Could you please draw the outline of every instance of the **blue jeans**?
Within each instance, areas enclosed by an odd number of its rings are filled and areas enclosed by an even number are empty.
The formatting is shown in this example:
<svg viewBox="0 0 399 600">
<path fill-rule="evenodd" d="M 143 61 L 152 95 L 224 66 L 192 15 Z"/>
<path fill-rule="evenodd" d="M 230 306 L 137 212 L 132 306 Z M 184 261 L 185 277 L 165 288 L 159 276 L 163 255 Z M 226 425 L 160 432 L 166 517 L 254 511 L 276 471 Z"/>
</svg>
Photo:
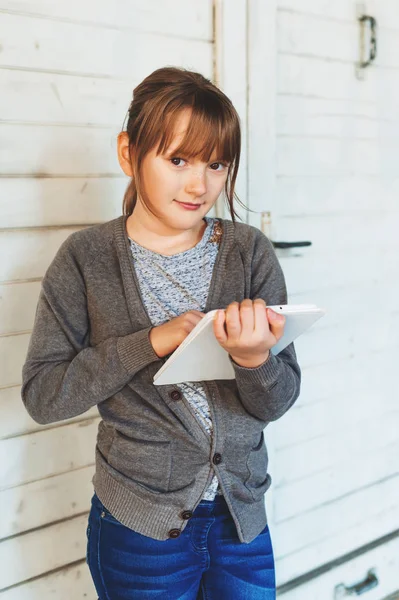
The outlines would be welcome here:
<svg viewBox="0 0 399 600">
<path fill-rule="evenodd" d="M 87 562 L 100 600 L 276 600 L 273 550 L 268 526 L 249 544 L 241 543 L 238 538 L 235 525 L 223 496 L 216 496 L 214 501 L 201 501 L 179 537 L 160 541 L 140 534 L 124 526 L 112 516 L 94 493 L 87 531 Z"/>
</svg>

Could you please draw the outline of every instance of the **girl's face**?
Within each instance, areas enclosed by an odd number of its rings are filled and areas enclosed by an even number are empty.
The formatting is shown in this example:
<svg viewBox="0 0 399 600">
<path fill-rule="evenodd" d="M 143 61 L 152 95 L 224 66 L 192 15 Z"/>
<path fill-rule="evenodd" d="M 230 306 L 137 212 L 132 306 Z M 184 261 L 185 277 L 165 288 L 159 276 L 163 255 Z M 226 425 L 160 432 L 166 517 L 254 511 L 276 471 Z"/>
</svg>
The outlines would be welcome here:
<svg viewBox="0 0 399 600">
<path fill-rule="evenodd" d="M 222 191 L 228 175 L 228 164 L 221 161 L 214 153 L 207 164 L 196 158 L 190 159 L 175 154 L 174 149 L 178 147 L 188 126 L 191 112 L 187 109 L 181 112 L 176 124 L 175 135 L 170 145 L 163 154 L 156 155 L 156 149 L 151 150 L 145 157 L 142 164 L 142 178 L 147 196 L 158 219 L 168 228 L 175 230 L 186 230 L 195 227 L 212 208 Z M 134 212 L 139 212 L 141 216 L 145 210 L 148 217 L 156 218 L 146 209 L 139 196 Z M 198 206 L 195 210 L 184 207 L 184 203 Z"/>
</svg>

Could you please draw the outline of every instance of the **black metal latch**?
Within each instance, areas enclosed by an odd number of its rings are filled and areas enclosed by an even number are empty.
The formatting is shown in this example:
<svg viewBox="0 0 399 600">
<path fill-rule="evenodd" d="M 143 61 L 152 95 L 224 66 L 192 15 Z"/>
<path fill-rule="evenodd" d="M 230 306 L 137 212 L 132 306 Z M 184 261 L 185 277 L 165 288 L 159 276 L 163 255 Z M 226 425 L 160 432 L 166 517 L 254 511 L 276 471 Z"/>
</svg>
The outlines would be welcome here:
<svg viewBox="0 0 399 600">
<path fill-rule="evenodd" d="M 367 60 L 361 60 L 360 64 L 360 68 L 365 68 L 371 64 L 375 60 L 377 53 L 377 23 L 375 18 L 371 16 L 367 15 L 363 15 L 358 19 L 363 27 L 366 23 L 370 23 L 370 32 L 369 51 L 369 55 Z M 364 43 L 364 31 L 362 28 L 362 46 Z"/>
<path fill-rule="evenodd" d="M 283 249 L 309 246 L 313 243 L 309 241 L 288 242 L 282 242 L 272 241 L 274 248 L 283 248 Z"/>
<path fill-rule="evenodd" d="M 366 578 L 362 581 L 358 583 L 351 586 L 347 586 L 343 584 L 340 584 L 335 587 L 334 594 L 334 599 L 337 600 L 349 596 L 357 596 L 361 595 L 378 586 L 379 582 L 375 569 L 370 569 L 367 573 Z"/>
</svg>

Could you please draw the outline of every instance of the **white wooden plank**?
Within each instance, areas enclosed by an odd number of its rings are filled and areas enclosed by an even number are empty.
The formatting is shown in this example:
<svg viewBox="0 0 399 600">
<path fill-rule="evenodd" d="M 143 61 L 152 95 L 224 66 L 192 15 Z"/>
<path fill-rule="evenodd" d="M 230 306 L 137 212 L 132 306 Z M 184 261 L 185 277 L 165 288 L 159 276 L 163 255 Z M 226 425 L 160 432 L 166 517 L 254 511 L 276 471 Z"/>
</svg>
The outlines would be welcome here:
<svg viewBox="0 0 399 600">
<path fill-rule="evenodd" d="M 280 52 L 313 56 L 318 59 L 325 58 L 355 62 L 359 60 L 359 48 L 360 26 L 356 21 L 348 22 L 340 22 L 330 19 L 321 19 L 312 15 L 286 11 L 279 11 L 277 15 L 278 34 L 277 39 L 278 51 Z"/>
<path fill-rule="evenodd" d="M 22 367 L 26 357 L 30 336 L 30 334 L 19 334 L 17 335 L 4 337 L 0 337 L 0 387 L 8 387 L 17 385 L 21 383 L 22 375 Z"/>
<path fill-rule="evenodd" d="M 318 60 L 325 59 L 349 62 L 353 64 L 358 63 L 360 59 L 360 25 L 354 18 L 351 22 L 339 21 L 328 19 L 320 19 L 319 17 L 292 12 L 280 11 L 277 18 L 279 31 L 278 40 L 278 48 L 280 52 L 305 55 L 314 57 Z M 395 67 L 399 66 L 399 44 L 397 31 L 386 29 L 378 39 L 378 51 L 374 66 Z"/>
<path fill-rule="evenodd" d="M 24 584 L 18 585 L 1 593 L 1 600 L 55 600 L 72 600 L 98 600 L 89 569 L 84 561 L 76 566 L 66 567 L 48 575 Z"/>
<path fill-rule="evenodd" d="M 357 405 L 358 413 L 358 419 L 355 426 L 348 427 L 345 418 L 342 426 L 336 429 L 331 425 L 325 435 L 311 438 L 294 445 L 290 445 L 278 450 L 275 459 L 275 467 L 274 486 L 280 487 L 322 472 L 328 468 L 335 466 L 343 469 L 345 464 L 349 461 L 361 458 L 367 463 L 371 455 L 395 442 L 398 438 L 399 424 L 399 411 L 395 410 L 380 414 L 380 406 L 374 410 L 374 415 L 370 418 L 364 417 L 362 410 L 362 398 L 354 398 L 353 403 Z M 326 417 L 329 418 L 329 411 L 327 406 Z M 378 402 L 378 398 L 374 399 Z"/>
<path fill-rule="evenodd" d="M 380 310 L 379 317 L 386 321 L 391 319 L 391 315 L 395 314 L 398 310 L 397 301 L 399 294 L 399 281 L 381 282 L 377 286 L 371 281 L 356 284 L 351 286 L 347 285 L 343 288 L 315 290 L 310 296 L 306 293 L 290 294 L 290 303 L 294 304 L 309 303 L 310 300 L 321 307 L 329 307 L 328 317 L 321 319 L 317 325 L 317 329 L 332 328 L 344 323 L 364 322 L 365 315 L 373 315 L 376 310 Z"/>
<path fill-rule="evenodd" d="M 397 354 L 399 346 L 391 350 L 386 348 L 379 352 L 372 352 L 368 350 L 349 357 L 341 355 L 339 359 L 331 363 L 306 365 L 301 364 L 302 374 L 301 397 L 299 401 L 303 404 L 310 404 L 318 401 L 352 393 L 361 394 L 365 385 L 370 388 L 371 393 L 375 392 L 377 399 L 382 390 L 386 389 L 391 390 L 391 394 L 385 394 L 388 398 L 384 402 L 393 402 L 397 395 Z M 272 425 L 277 426 L 278 422 Z"/>
<path fill-rule="evenodd" d="M 334 240 L 332 239 L 330 252 L 321 253 L 319 247 L 317 253 L 313 247 L 300 248 L 291 250 L 281 250 L 277 252 L 281 264 L 287 281 L 288 290 L 293 294 L 299 293 L 308 293 L 310 298 L 314 290 L 337 288 L 339 285 L 343 291 L 346 285 L 354 285 L 367 281 L 371 281 L 376 285 L 380 282 L 389 281 L 395 278 L 398 271 L 398 254 L 388 250 L 376 254 L 371 246 L 367 248 L 363 248 L 361 256 L 353 253 L 334 251 Z M 286 241 L 300 241 L 297 235 L 294 240 L 283 240 Z M 278 234 L 277 241 L 282 238 Z"/>
<path fill-rule="evenodd" d="M 374 141 L 368 140 L 353 140 L 349 139 L 343 140 L 331 138 L 320 138 L 282 137 L 277 140 L 277 171 L 279 175 L 302 176 L 320 175 L 324 176 L 339 175 L 371 175 L 378 176 L 382 175 L 396 177 L 397 171 L 393 153 L 395 146 L 394 142 L 376 145 Z"/>
<path fill-rule="evenodd" d="M 0 489 L 4 490 L 13 486 L 18 486 L 87 466 L 94 463 L 96 439 L 99 419 L 92 418 L 81 422 L 36 432 L 16 438 L 7 439 L 0 441 Z"/>
<path fill-rule="evenodd" d="M 280 95 L 277 103 L 276 130 L 280 136 L 286 135 L 323 137 L 321 136 L 336 137 L 343 139 L 372 139 L 379 143 L 386 138 L 398 137 L 399 131 L 399 122 L 396 114 L 380 114 L 378 104 L 358 104 L 352 108 L 350 100 L 312 98 L 299 96 L 288 96 Z"/>
<path fill-rule="evenodd" d="M 55 424 L 42 425 L 38 424 L 31 418 L 26 410 L 21 397 L 21 386 L 0 389 L 0 440 L 4 438 L 10 438 L 23 435 L 34 432 L 53 428 Z M 98 417 L 98 412 L 97 405 L 82 415 L 56 423 L 57 428 L 61 424 L 65 424 L 88 419 Z"/>
<path fill-rule="evenodd" d="M 47 229 L 11 231 L 0 231 L 0 255 L 2 258 L 0 265 L 0 282 L 9 281 L 14 281 L 30 279 L 42 278 L 60 246 L 71 233 L 82 228 L 77 227 L 67 228 L 45 230 Z"/>
<path fill-rule="evenodd" d="M 308 15 L 318 15 L 326 19 L 338 19 L 341 21 L 351 21 L 355 18 L 356 14 L 354 3 L 348 2 L 348 0 L 335 0 L 334 4 L 326 0 L 302 0 L 300 4 L 294 0 L 277 0 L 278 7 L 280 12 L 290 10 L 290 11 L 299 12 Z"/>
<path fill-rule="evenodd" d="M 348 214 L 372 213 L 383 210 L 391 211 L 397 208 L 397 200 L 399 192 L 399 179 L 384 177 L 375 178 L 366 176 L 360 177 L 350 176 L 344 177 L 334 174 L 328 177 L 304 177 L 300 176 L 292 177 L 279 176 L 276 188 L 276 206 L 281 217 L 298 215 L 302 216 L 323 214 L 326 219 L 332 214 L 344 211 Z"/>
<path fill-rule="evenodd" d="M 46 124 L 52 123 L 63 124 L 75 124 L 105 126 L 112 126 L 122 129 L 123 122 L 132 97 L 133 86 L 140 82 L 133 73 L 131 81 L 122 81 L 75 75 L 67 75 L 52 73 L 16 70 L 4 68 L 0 70 L 0 84 L 2 91 L 0 98 L 0 106 L 1 122 L 30 122 Z M 29 102 L 25 101 L 29 96 Z"/>
<path fill-rule="evenodd" d="M 367 77 L 364 81 L 359 81 L 354 75 L 354 65 L 335 61 L 317 60 L 309 57 L 279 54 L 277 58 L 277 91 L 281 94 L 296 94 L 314 96 L 320 98 L 351 100 L 353 107 L 359 103 L 376 103 L 376 89 L 385 90 L 393 88 L 392 78 L 381 72 L 372 69 L 368 72 Z M 388 101 L 384 93 L 377 96 L 379 105 L 385 105 Z"/>
<path fill-rule="evenodd" d="M 368 572 L 371 568 L 375 569 L 378 581 L 377 586 L 366 591 L 368 600 L 395 600 L 398 596 L 390 594 L 397 591 L 397 575 L 399 567 L 399 538 L 397 537 L 392 540 L 365 553 L 358 556 L 352 560 L 326 572 L 321 576 L 314 579 L 286 594 L 281 595 L 282 600 L 313 600 L 339 598 L 335 591 L 336 586 L 340 584 L 350 587 L 366 579 Z M 310 564 L 312 569 L 320 560 L 316 553 L 317 547 L 309 558 L 308 552 L 293 558 L 288 566 L 288 560 L 278 565 L 277 571 L 279 575 L 279 585 L 293 578 L 293 573 L 301 573 L 306 560 L 314 560 Z M 359 529 L 359 540 L 363 538 L 365 545 L 368 541 Z M 373 524 L 374 531 L 378 529 L 378 518 Z M 381 525 L 384 526 L 386 521 L 385 515 L 383 515 Z M 346 540 L 352 535 L 353 531 L 348 531 Z M 322 545 L 319 550 L 324 550 Z M 343 541 L 345 545 L 345 537 Z"/>
<path fill-rule="evenodd" d="M 60 175 L 70 175 L 83 176 L 89 174 L 97 176 L 103 174 L 121 176 L 121 171 L 117 157 L 116 142 L 118 129 L 53 126 L 45 127 L 38 125 L 9 125 L 0 126 L 0 151 L 1 173 L 8 175 L 34 175 L 38 177 Z M 29 137 L 29 145 L 25 142 Z M 19 160 L 14 160 L 17 155 Z"/>
<path fill-rule="evenodd" d="M 205 76 L 212 76 L 212 42 L 176 38 L 138 32 L 133 35 L 131 31 L 102 28 L 94 26 L 2 13 L 2 52 L 0 56 L 0 66 L 7 67 L 11 66 L 25 69 L 67 72 L 94 75 L 128 80 L 132 80 L 132 71 L 136 80 L 141 80 L 154 70 L 167 64 L 177 65 L 201 71 Z M 73 45 L 67 42 L 73 38 Z"/>
<path fill-rule="evenodd" d="M 27 579 L 38 576 L 52 570 L 81 559 L 85 557 L 86 549 L 86 538 L 85 533 L 87 525 L 87 516 L 80 516 L 61 523 L 6 540 L 0 543 L 0 563 L 2 567 L 0 574 L 0 589 L 9 587 Z M 19 556 L 20 560 L 14 558 Z"/>
<path fill-rule="evenodd" d="M 398 475 L 397 455 L 399 448 L 399 440 L 379 450 L 369 457 L 366 465 L 363 456 L 352 461 L 349 457 L 343 464 L 335 465 L 321 472 L 291 483 L 281 486 L 275 486 L 274 490 L 275 496 L 275 522 L 283 521 L 311 510 L 322 504 L 333 503 L 338 499 L 357 490 L 373 485 L 379 481 Z M 272 467 L 278 469 L 278 464 Z M 273 478 L 274 471 L 270 470 Z"/>
<path fill-rule="evenodd" d="M 2 516 L 0 523 L 0 540 L 7 537 L 12 536 L 59 521 L 76 516 L 90 509 L 90 500 L 93 494 L 93 486 L 91 482 L 94 472 L 94 465 L 83 468 L 0 492 L 0 508 Z"/>
<path fill-rule="evenodd" d="M 87 0 L 83 3 L 76 0 L 55 3 L 48 0 L 1 0 L 0 9 L 7 12 L 41 16 L 47 19 L 61 19 L 80 23 L 84 22 L 104 26 L 108 29 L 112 28 L 121 29 L 131 28 L 135 31 L 158 33 L 164 36 L 169 35 L 179 36 L 185 38 L 195 38 L 212 41 L 212 2 L 200 0 L 177 0 L 172 3 L 166 3 L 161 0 L 146 0 L 145 4 L 139 0 Z"/>
<path fill-rule="evenodd" d="M 94 224 L 107 221 L 117 217 L 122 214 L 122 204 L 125 191 L 129 182 L 128 178 L 123 175 L 119 177 L 86 178 L 82 177 L 64 178 L 1 178 L 1 190 L 0 202 L 1 228 L 43 227 L 70 224 Z"/>
<path fill-rule="evenodd" d="M 399 217 L 399 209 L 392 211 L 383 211 L 373 214 L 371 219 L 369 213 L 358 210 L 356 214 L 343 212 L 329 215 L 327 220 L 321 209 L 319 214 L 314 216 L 308 215 L 304 216 L 286 217 L 278 221 L 279 233 L 282 239 L 295 240 L 297 235 L 298 240 L 308 240 L 312 241 L 313 250 L 324 254 L 330 252 L 337 258 L 337 251 L 341 257 L 343 251 L 352 252 L 356 251 L 361 256 L 363 249 L 369 246 L 372 239 L 373 249 L 376 254 L 391 250 L 395 251 L 397 243 L 397 224 Z M 334 240 L 332 248 L 331 240 Z"/>
<path fill-rule="evenodd" d="M 329 362 L 337 361 L 344 356 L 349 363 L 354 357 L 363 355 L 367 353 L 374 356 L 385 351 L 387 355 L 391 354 L 396 355 L 398 350 L 397 339 L 391 334 L 398 326 L 398 316 L 391 322 L 387 321 L 379 328 L 370 318 L 370 323 L 359 324 L 348 330 L 341 328 L 340 332 L 335 329 L 311 329 L 296 340 L 296 349 L 304 366 L 327 364 Z M 393 389 L 398 390 L 397 383 Z"/>
<path fill-rule="evenodd" d="M 360 426 L 360 421 L 367 422 L 376 417 L 376 401 L 378 405 L 377 415 L 381 418 L 394 409 L 397 402 L 393 395 L 385 394 L 378 395 L 375 389 L 371 390 L 367 384 L 362 389 L 337 395 L 333 394 L 328 398 L 322 398 L 319 402 L 307 404 L 301 401 L 296 403 L 276 424 L 274 431 L 275 448 L 279 451 L 290 448 L 294 452 L 298 445 L 307 444 L 311 441 L 319 440 L 323 444 L 332 431 L 336 438 L 336 432 L 345 433 Z"/>
<path fill-rule="evenodd" d="M 348 2 L 348 0 L 335 0 L 333 3 L 328 0 L 301 0 L 300 4 L 295 0 L 278 0 L 278 6 L 280 11 L 291 11 L 301 13 L 308 15 L 316 15 L 322 17 L 327 20 L 337 20 L 341 22 L 345 21 L 352 22 L 357 19 L 357 9 L 356 2 Z M 399 17 L 399 7 L 395 1 L 389 0 L 368 0 L 365 3 L 367 14 L 370 14 L 376 18 L 378 23 L 379 29 L 385 28 L 394 29 L 398 29 Z"/>
<path fill-rule="evenodd" d="M 383 512 L 391 512 L 399 501 L 399 476 L 387 480 L 355 492 L 337 500 L 333 503 L 316 507 L 310 513 L 306 513 L 283 522 L 274 527 L 273 534 L 273 543 L 275 550 L 275 558 L 279 560 L 290 555 L 299 553 L 304 549 L 337 535 L 341 536 L 348 529 L 361 528 L 367 530 L 371 521 L 375 520 L 377 516 Z M 345 553 L 338 548 L 338 553 Z M 348 548 L 349 541 L 344 545 Z M 371 534 L 368 541 L 372 540 Z"/>
<path fill-rule="evenodd" d="M 25 332 L 32 329 L 36 308 L 41 286 L 39 281 L 25 283 L 18 283 L 6 285 L 0 285 L 0 334 L 7 334 L 21 332 Z"/>
<path fill-rule="evenodd" d="M 371 352 L 383 351 L 396 353 L 398 345 L 397 339 L 392 337 L 392 331 L 399 331 L 399 316 L 398 314 L 390 321 L 386 320 L 380 324 L 377 320 L 368 319 L 366 323 L 359 323 L 350 328 L 345 327 L 330 329 L 317 329 L 317 324 L 298 338 L 295 344 L 298 355 L 303 365 L 316 364 L 323 364 L 337 360 L 344 355 L 349 359 L 353 356 Z"/>
</svg>

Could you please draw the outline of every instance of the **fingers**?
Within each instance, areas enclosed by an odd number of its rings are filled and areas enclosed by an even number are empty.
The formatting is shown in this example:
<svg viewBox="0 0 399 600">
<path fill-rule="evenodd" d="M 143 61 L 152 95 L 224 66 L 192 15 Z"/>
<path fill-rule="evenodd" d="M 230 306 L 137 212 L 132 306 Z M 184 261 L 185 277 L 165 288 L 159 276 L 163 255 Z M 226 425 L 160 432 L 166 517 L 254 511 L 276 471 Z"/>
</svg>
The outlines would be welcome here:
<svg viewBox="0 0 399 600">
<path fill-rule="evenodd" d="M 253 304 L 254 310 L 254 332 L 258 339 L 264 339 L 267 335 L 269 331 L 269 323 L 267 317 L 266 308 L 266 304 L 264 300 L 259 298 L 260 299 L 255 299 Z"/>
<path fill-rule="evenodd" d="M 283 315 L 279 314 L 272 310 L 273 309 L 268 308 L 266 312 L 268 318 L 270 330 L 278 341 L 282 336 L 284 331 L 285 322 L 285 318 Z"/>
<path fill-rule="evenodd" d="M 202 318 L 206 315 L 203 312 L 193 309 L 184 314 L 188 315 L 192 315 L 196 317 Z"/>
<path fill-rule="evenodd" d="M 233 302 L 227 307 L 225 316 L 227 336 L 229 339 L 230 343 L 234 344 L 237 343 L 240 337 L 241 330 L 241 326 L 240 313 L 239 308 L 240 306 L 238 302 Z"/>
<path fill-rule="evenodd" d="M 254 335 L 259 339 L 265 338 L 269 330 L 269 325 L 265 310 L 267 305 L 264 300 L 259 298 L 254 300 L 246 299 L 240 303 L 234 302 L 229 305 L 226 310 L 226 328 L 229 339 L 234 343 L 240 339 L 243 344 L 249 342 Z"/>
<path fill-rule="evenodd" d="M 214 320 L 214 332 L 217 339 L 223 343 L 227 343 L 232 346 L 245 345 L 250 345 L 257 340 L 259 342 L 264 341 L 271 333 L 277 341 L 283 336 L 285 321 L 285 317 L 266 307 L 265 301 L 259 297 L 253 301 L 249 299 L 245 299 L 241 303 L 237 302 L 233 302 L 229 304 L 225 311 L 220 310 Z"/>
<path fill-rule="evenodd" d="M 219 311 L 219 315 L 214 320 L 214 333 L 218 340 L 224 342 L 229 341 L 229 344 L 235 345 L 239 342 L 245 346 L 246 344 L 250 345 L 255 336 L 258 340 L 264 339 L 269 331 L 269 323 L 266 314 L 266 305 L 264 299 L 256 299 L 253 301 L 250 299 L 246 299 L 241 302 L 233 302 L 229 304 L 225 311 Z"/>
<path fill-rule="evenodd" d="M 254 330 L 255 319 L 254 314 L 254 310 L 252 300 L 248 299 L 244 299 L 239 307 L 240 324 L 241 326 L 240 336 L 242 343 L 249 343 L 252 337 Z"/>
<path fill-rule="evenodd" d="M 190 332 L 202 319 L 205 315 L 199 311 L 192 310 L 182 314 L 178 317 L 176 317 L 182 325 L 186 332 Z"/>
<path fill-rule="evenodd" d="M 219 310 L 216 315 L 213 321 L 213 326 L 214 334 L 216 338 L 220 343 L 224 344 L 227 340 L 227 336 L 224 325 L 225 323 L 225 310 Z"/>
</svg>

